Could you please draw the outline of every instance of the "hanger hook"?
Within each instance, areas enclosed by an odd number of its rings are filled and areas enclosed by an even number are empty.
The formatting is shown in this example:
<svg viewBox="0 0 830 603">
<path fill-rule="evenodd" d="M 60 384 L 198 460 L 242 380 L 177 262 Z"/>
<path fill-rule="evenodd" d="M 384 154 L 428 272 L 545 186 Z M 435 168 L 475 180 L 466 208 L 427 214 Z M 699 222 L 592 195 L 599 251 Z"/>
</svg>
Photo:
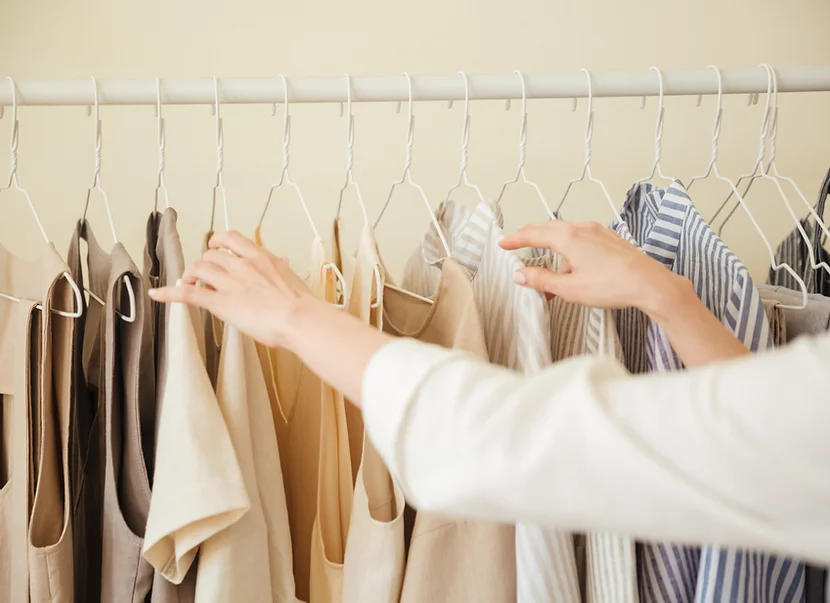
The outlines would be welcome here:
<svg viewBox="0 0 830 603">
<path fill-rule="evenodd" d="M 222 183 L 222 179 L 224 163 L 224 158 L 223 153 L 224 149 L 223 128 L 222 119 L 220 113 L 219 90 L 218 78 L 213 75 L 214 99 L 214 103 L 213 110 L 215 118 L 216 128 L 217 152 L 217 187 Z"/>
<path fill-rule="evenodd" d="M 94 119 L 95 137 L 95 163 L 93 179 L 93 187 L 100 182 L 100 174 L 102 159 L 102 127 L 99 115 L 99 95 L 97 79 L 94 76 L 90 78 L 93 86 L 94 104 L 94 111 L 93 115 Z"/>
<path fill-rule="evenodd" d="M 468 155 L 470 135 L 469 93 L 469 82 L 468 77 L 464 71 L 460 71 L 457 73 L 461 76 L 464 86 L 464 119 L 462 127 L 462 164 L 461 168 L 462 174 L 466 172 L 466 168 L 468 163 Z"/>
<path fill-rule="evenodd" d="M 347 153 L 347 165 L 346 169 L 348 178 L 351 179 L 354 160 L 354 117 L 352 111 L 352 96 L 351 77 L 348 73 L 344 74 L 346 85 L 347 100 L 346 105 L 347 131 L 346 135 Z"/>
<path fill-rule="evenodd" d="M 158 134 L 158 174 L 157 185 L 154 198 L 154 212 L 158 210 L 158 200 L 159 190 L 164 193 L 166 208 L 170 207 L 169 199 L 164 180 L 164 174 L 166 159 L 166 155 L 165 151 L 166 145 L 166 140 L 164 120 L 162 112 L 161 87 L 160 78 L 155 76 L 157 96 L 156 103 L 156 111 Z"/>
<path fill-rule="evenodd" d="M 659 90 L 658 93 L 658 99 L 659 105 L 654 135 L 655 139 L 654 143 L 655 147 L 655 158 L 658 163 L 662 153 L 662 143 L 664 116 L 664 85 L 663 76 L 661 70 L 655 66 L 651 66 L 648 70 L 653 71 L 657 74 Z"/>
<path fill-rule="evenodd" d="M 522 72 L 518 70 L 514 70 L 514 72 L 519 78 L 521 89 L 521 117 L 519 143 L 519 170 L 522 170 L 525 164 L 526 158 L 527 128 L 526 88 L 526 83 L 525 78 Z"/>
<path fill-rule="evenodd" d="M 7 188 L 11 187 L 12 183 L 16 177 L 18 163 L 18 159 L 17 150 L 18 152 L 19 130 L 17 112 L 17 89 L 14 80 L 10 77 L 6 77 L 11 89 L 12 99 L 12 124 L 10 138 L 10 170 Z"/>
<path fill-rule="evenodd" d="M 413 89 L 411 76 L 407 72 L 403 72 L 406 79 L 408 92 L 408 117 L 406 139 L 406 145 L 405 172 L 410 170 L 413 156 L 414 136 L 414 118 L 413 95 Z"/>
<path fill-rule="evenodd" d="M 289 98 L 289 94 L 287 78 L 282 73 L 278 76 L 281 80 L 283 85 L 284 99 L 283 130 L 283 160 L 282 173 L 285 174 L 289 164 L 290 127 Z"/>
<path fill-rule="evenodd" d="M 722 107 L 723 88 L 722 75 L 718 67 L 714 65 L 709 65 L 708 68 L 714 71 L 717 79 L 717 104 L 713 128 L 712 143 L 712 155 L 711 160 L 713 164 L 717 160 L 718 154 L 719 137 L 721 132 L 722 116 L 723 112 Z"/>
<path fill-rule="evenodd" d="M 759 137 L 759 152 L 756 164 L 763 174 L 765 173 L 763 163 L 764 158 L 766 154 L 766 141 L 770 126 L 771 118 L 771 103 L 773 84 L 773 77 L 771 68 L 767 63 L 763 63 L 759 66 L 766 71 L 767 77 L 767 87 L 764 110 Z"/>
<path fill-rule="evenodd" d="M 591 155 L 591 146 L 593 131 L 593 116 L 594 118 L 593 103 L 592 77 L 588 69 L 584 68 L 579 69 L 587 77 L 587 111 L 585 135 L 585 139 L 584 143 L 585 149 L 585 161 L 586 165 L 590 165 Z"/>
</svg>

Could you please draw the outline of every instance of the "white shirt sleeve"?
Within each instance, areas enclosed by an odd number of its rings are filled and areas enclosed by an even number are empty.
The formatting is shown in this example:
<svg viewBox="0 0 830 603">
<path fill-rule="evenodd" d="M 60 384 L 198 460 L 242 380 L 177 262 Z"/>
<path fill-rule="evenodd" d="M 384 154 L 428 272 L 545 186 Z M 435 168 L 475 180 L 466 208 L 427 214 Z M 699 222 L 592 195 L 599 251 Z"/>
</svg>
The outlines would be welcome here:
<svg viewBox="0 0 830 603">
<path fill-rule="evenodd" d="M 633 376 L 614 360 L 591 357 L 576 358 L 553 365 L 538 375 L 526 377 L 462 354 L 404 338 L 383 346 L 370 361 L 363 381 L 363 410 L 368 434 L 415 507 L 434 513 L 504 521 L 538 523 L 565 530 L 615 532 L 649 540 L 730 545 L 788 554 L 824 564 L 830 563 L 830 335 L 799 341 L 786 349 L 682 372 Z"/>
</svg>

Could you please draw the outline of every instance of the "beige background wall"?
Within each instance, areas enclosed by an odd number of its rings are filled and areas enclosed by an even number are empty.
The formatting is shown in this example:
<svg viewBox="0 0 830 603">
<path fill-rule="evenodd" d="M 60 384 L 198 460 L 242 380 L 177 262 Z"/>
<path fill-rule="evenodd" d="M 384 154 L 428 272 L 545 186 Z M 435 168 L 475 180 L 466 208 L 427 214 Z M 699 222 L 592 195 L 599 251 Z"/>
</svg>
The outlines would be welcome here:
<svg viewBox="0 0 830 603">
<path fill-rule="evenodd" d="M 830 1 L 716 0 L 677 1 L 423 0 L 406 4 L 381 0 L 268 2 L 261 0 L 167 2 L 0 0 L 0 75 L 14 78 L 229 76 L 376 74 L 450 74 L 462 69 L 474 73 L 620 69 L 750 66 L 767 61 L 777 66 L 830 63 Z M 62 252 L 82 207 L 93 169 L 93 122 L 82 107 L 66 108 L 23 108 L 20 112 L 20 181 L 28 188 L 55 243 Z M 139 260 L 145 221 L 153 203 L 157 160 L 155 120 L 151 107 L 103 107 L 103 181 L 110 198 L 119 236 Z M 178 210 L 187 255 L 194 258 L 209 221 L 215 163 L 214 124 L 208 108 L 167 107 L 167 179 L 171 201 Z M 252 230 L 280 164 L 281 121 L 265 106 L 225 107 L 225 177 L 233 227 Z M 345 167 L 344 124 L 335 106 L 293 106 L 292 173 L 310 203 L 318 227 L 327 237 Z M 655 100 L 640 112 L 638 99 L 597 100 L 593 166 L 619 204 L 630 183 L 650 170 Z M 572 114 L 570 100 L 530 102 L 527 174 L 538 181 L 552 205 L 581 166 L 585 102 Z M 830 94 L 782 95 L 778 157 L 782 173 L 794 177 L 811 202 L 830 161 Z M 356 176 L 373 217 L 403 165 L 405 117 L 390 104 L 356 105 Z M 417 105 L 414 175 L 436 205 L 458 175 L 462 104 L 426 103 Z M 517 158 L 518 103 L 507 113 L 502 102 L 473 103 L 469 177 L 491 197 L 514 172 Z M 714 100 L 708 97 L 698 109 L 692 97 L 666 99 L 664 171 L 684 179 L 702 171 L 707 164 Z M 726 99 L 721 152 L 723 172 L 734 177 L 750 170 L 757 152 L 757 134 L 763 103 L 748 109 L 743 96 Z M 418 242 L 428 220 L 416 196 L 406 189 L 397 194 L 377 236 L 383 255 L 396 273 Z M 285 190 L 265 221 L 270 247 L 289 256 L 300 267 L 307 261 L 310 233 L 292 194 Z M 22 255 L 38 254 L 36 230 L 19 197 L 7 192 L 0 194 L 0 243 Z M 749 198 L 773 244 L 793 226 L 773 187 L 761 183 Z M 757 275 L 764 275 L 765 250 L 743 215 L 729 224 L 724 237 Z M 610 222 L 611 212 L 595 187 L 585 184 L 575 190 L 564 211 L 570 217 Z M 508 228 L 545 217 L 529 189 L 521 187 L 511 190 L 503 202 Z M 696 184 L 693 199 L 706 218 L 725 195 L 724 184 Z M 106 246 L 111 241 L 99 197 L 90 212 L 96 234 Z M 345 204 L 350 241 L 361 226 L 353 196 Z M 0 141 L 6 141 L 11 119 L 0 120 Z M 8 159 L 0 142 L 0 174 L 6 174 Z M 460 198 L 474 202 L 468 190 Z"/>
</svg>

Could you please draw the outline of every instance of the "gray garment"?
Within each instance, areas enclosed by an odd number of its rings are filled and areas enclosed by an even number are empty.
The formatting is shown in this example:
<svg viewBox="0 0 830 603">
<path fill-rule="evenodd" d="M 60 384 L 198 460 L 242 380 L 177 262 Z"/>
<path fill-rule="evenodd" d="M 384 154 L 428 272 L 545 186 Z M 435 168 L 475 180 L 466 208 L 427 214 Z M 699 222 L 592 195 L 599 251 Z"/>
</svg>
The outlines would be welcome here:
<svg viewBox="0 0 830 603">
<path fill-rule="evenodd" d="M 830 298 L 817 294 L 808 294 L 808 304 L 804 310 L 783 309 L 787 316 L 787 341 L 791 341 L 799 336 L 823 333 L 830 329 Z M 772 300 L 787 305 L 800 305 L 802 301 L 802 293 L 782 286 L 766 285 L 757 285 L 763 300 Z"/>
<path fill-rule="evenodd" d="M 801 310 L 776 308 L 786 316 L 787 333 L 786 340 L 790 342 L 800 336 L 820 334 L 830 330 L 830 298 L 820 294 L 816 293 L 808 295 L 807 307 Z M 805 574 L 805 603 L 825 603 L 830 600 L 830 581 L 827 569 L 808 565 Z M 759 285 L 758 289 L 763 300 L 776 302 L 787 305 L 800 305 L 802 301 L 802 293 L 782 286 L 766 285 Z"/>
</svg>

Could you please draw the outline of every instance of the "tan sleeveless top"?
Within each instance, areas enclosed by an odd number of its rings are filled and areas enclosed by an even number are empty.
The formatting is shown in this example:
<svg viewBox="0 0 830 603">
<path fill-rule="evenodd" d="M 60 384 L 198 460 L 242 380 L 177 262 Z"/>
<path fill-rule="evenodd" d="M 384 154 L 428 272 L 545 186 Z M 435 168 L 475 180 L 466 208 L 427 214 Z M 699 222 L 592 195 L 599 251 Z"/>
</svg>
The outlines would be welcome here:
<svg viewBox="0 0 830 603">
<path fill-rule="evenodd" d="M 333 389 L 302 364 L 298 357 L 283 349 L 269 349 L 259 344 L 258 354 L 268 390 L 280 454 L 291 535 L 294 575 L 297 600 L 324 603 L 340 601 L 343 557 L 351 507 L 352 485 L 344 400 Z M 318 297 L 334 302 L 336 282 L 332 272 L 324 270 L 326 259 L 322 241 L 316 239 L 313 243 L 309 286 Z M 254 237 L 257 244 L 262 245 L 261 234 L 257 230 Z"/>
<path fill-rule="evenodd" d="M 22 298 L 21 302 L 0 299 L 0 495 L 0 597 L 1 602 L 50 601 L 74 601 L 73 559 L 68 457 L 71 392 L 71 351 L 74 320 L 51 313 L 51 308 L 72 312 L 75 300 L 62 275 L 68 268 L 50 243 L 42 258 L 34 261 L 19 259 L 0 247 L 0 292 Z M 35 310 L 35 304 L 43 302 L 44 311 Z"/>
</svg>

